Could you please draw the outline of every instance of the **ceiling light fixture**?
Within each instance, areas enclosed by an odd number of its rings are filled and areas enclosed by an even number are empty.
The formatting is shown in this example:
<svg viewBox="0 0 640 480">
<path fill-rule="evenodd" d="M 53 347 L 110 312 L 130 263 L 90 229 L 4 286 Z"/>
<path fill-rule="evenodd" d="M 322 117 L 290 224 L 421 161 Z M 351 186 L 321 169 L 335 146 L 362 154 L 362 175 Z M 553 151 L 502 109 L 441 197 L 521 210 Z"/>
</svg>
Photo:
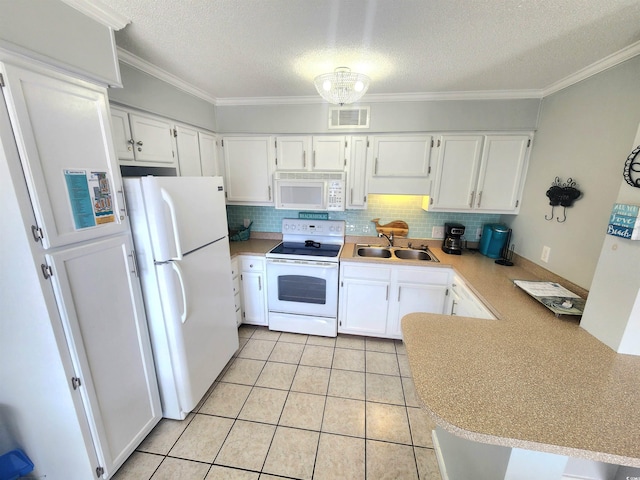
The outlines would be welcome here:
<svg viewBox="0 0 640 480">
<path fill-rule="evenodd" d="M 370 81 L 369 77 L 363 74 L 351 72 L 351 69 L 344 67 L 337 67 L 334 72 L 322 74 L 318 76 L 314 79 L 314 84 L 319 94 L 330 103 L 342 106 L 356 102 L 364 95 L 369 87 Z"/>
</svg>

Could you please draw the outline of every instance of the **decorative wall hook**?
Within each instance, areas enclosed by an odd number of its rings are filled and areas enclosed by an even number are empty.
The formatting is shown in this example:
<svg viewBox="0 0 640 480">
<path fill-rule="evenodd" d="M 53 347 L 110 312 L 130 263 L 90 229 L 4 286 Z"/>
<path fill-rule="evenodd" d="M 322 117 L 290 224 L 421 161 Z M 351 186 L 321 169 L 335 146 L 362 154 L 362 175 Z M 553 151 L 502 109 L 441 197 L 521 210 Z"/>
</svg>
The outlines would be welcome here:
<svg viewBox="0 0 640 480">
<path fill-rule="evenodd" d="M 575 201 L 581 197 L 582 193 L 577 187 L 577 183 L 572 178 L 568 178 L 566 182 L 563 183 L 559 177 L 556 177 L 551 187 L 547 190 L 546 195 L 549 199 L 549 203 L 552 207 L 550 216 L 545 215 L 546 220 L 551 221 L 554 217 L 554 209 L 557 205 L 563 207 L 562 218 L 556 216 L 556 221 L 563 224 L 566 220 L 566 208 L 572 206 Z"/>
<path fill-rule="evenodd" d="M 628 184 L 634 187 L 640 188 L 640 146 L 638 146 L 629 155 L 626 160 L 624 169 L 623 176 Z"/>
</svg>

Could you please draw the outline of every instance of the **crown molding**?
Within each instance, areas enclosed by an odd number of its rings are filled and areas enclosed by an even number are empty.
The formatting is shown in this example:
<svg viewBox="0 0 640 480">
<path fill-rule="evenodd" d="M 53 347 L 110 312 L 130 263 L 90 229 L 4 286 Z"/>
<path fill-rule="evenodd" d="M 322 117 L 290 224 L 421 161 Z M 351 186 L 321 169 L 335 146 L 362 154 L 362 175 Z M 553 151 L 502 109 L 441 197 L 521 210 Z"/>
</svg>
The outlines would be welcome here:
<svg viewBox="0 0 640 480">
<path fill-rule="evenodd" d="M 563 79 L 550 85 L 543 90 L 543 98 L 606 70 L 615 66 L 640 54 L 640 41 L 638 41 L 586 67 Z"/>
<path fill-rule="evenodd" d="M 118 46 L 117 51 L 119 60 L 141 71 L 169 84 L 183 91 L 215 105 L 217 103 L 217 99 L 206 92 L 182 80 L 176 76 L 163 70 Z"/>
<path fill-rule="evenodd" d="M 93 19 L 114 30 L 119 30 L 123 28 L 132 21 L 131 20 L 117 12 L 110 7 L 98 0 L 61 0 L 65 3 Z"/>
</svg>

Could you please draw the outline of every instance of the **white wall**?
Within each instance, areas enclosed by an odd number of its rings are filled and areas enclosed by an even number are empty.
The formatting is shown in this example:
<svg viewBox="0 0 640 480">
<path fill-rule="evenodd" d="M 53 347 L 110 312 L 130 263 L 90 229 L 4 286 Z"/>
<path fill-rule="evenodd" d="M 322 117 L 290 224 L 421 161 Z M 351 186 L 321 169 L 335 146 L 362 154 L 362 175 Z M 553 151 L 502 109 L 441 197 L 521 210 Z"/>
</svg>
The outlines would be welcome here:
<svg viewBox="0 0 640 480">
<path fill-rule="evenodd" d="M 520 212 L 518 216 L 506 216 L 502 219 L 513 229 L 513 237 L 517 253 L 586 289 L 590 288 L 604 238 L 611 208 L 618 194 L 624 162 L 629 152 L 640 117 L 640 55 L 621 64 L 543 99 L 540 120 L 534 143 Z M 566 222 L 546 221 L 544 217 L 550 214 L 551 208 L 545 194 L 556 176 L 565 180 L 570 177 L 577 181 L 584 196 L 568 209 Z M 549 262 L 545 263 L 539 259 L 544 245 L 551 247 Z M 556 208 L 555 215 L 562 214 L 561 209 Z"/>
<path fill-rule="evenodd" d="M 441 100 L 410 102 L 368 103 L 363 101 L 361 106 L 370 106 L 370 128 L 365 130 L 354 130 L 361 134 L 380 132 L 421 132 L 487 130 L 535 130 L 540 104 L 540 99 L 511 99 L 509 100 Z M 340 131 L 328 130 L 328 104 L 315 104 L 293 105 L 217 106 L 216 111 L 218 133 L 340 133 Z"/>
<path fill-rule="evenodd" d="M 209 130 L 215 131 L 216 129 L 214 105 L 208 102 L 183 91 L 167 83 L 137 69 L 121 61 L 120 66 L 123 88 L 111 88 L 108 93 L 110 101 L 137 108 L 152 113 Z"/>
</svg>

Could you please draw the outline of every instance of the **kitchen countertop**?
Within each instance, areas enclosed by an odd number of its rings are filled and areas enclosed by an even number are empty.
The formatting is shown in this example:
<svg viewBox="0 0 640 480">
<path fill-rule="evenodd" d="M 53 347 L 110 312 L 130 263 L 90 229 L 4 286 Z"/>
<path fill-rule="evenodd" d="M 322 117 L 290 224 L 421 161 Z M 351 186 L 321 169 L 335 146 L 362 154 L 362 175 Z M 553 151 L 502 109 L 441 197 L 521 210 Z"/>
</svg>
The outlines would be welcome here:
<svg viewBox="0 0 640 480">
<path fill-rule="evenodd" d="M 459 256 L 445 254 L 432 244 L 431 248 L 441 263 L 377 259 L 353 257 L 354 243 L 346 243 L 340 261 L 436 267 L 453 267 L 485 304 L 498 316 L 499 321 L 421 313 L 409 314 L 402 319 L 402 329 L 416 392 L 425 409 L 442 428 L 463 438 L 485 443 L 540 451 L 640 468 L 640 357 L 616 353 L 579 326 L 579 317 L 564 316 L 559 318 L 511 282 L 515 279 L 548 280 L 523 259 L 523 266 L 503 267 L 481 254 L 468 251 Z M 279 239 L 253 239 L 230 243 L 231 254 L 263 254 L 277 244 Z M 578 294 L 585 293 L 566 284 Z"/>
</svg>

